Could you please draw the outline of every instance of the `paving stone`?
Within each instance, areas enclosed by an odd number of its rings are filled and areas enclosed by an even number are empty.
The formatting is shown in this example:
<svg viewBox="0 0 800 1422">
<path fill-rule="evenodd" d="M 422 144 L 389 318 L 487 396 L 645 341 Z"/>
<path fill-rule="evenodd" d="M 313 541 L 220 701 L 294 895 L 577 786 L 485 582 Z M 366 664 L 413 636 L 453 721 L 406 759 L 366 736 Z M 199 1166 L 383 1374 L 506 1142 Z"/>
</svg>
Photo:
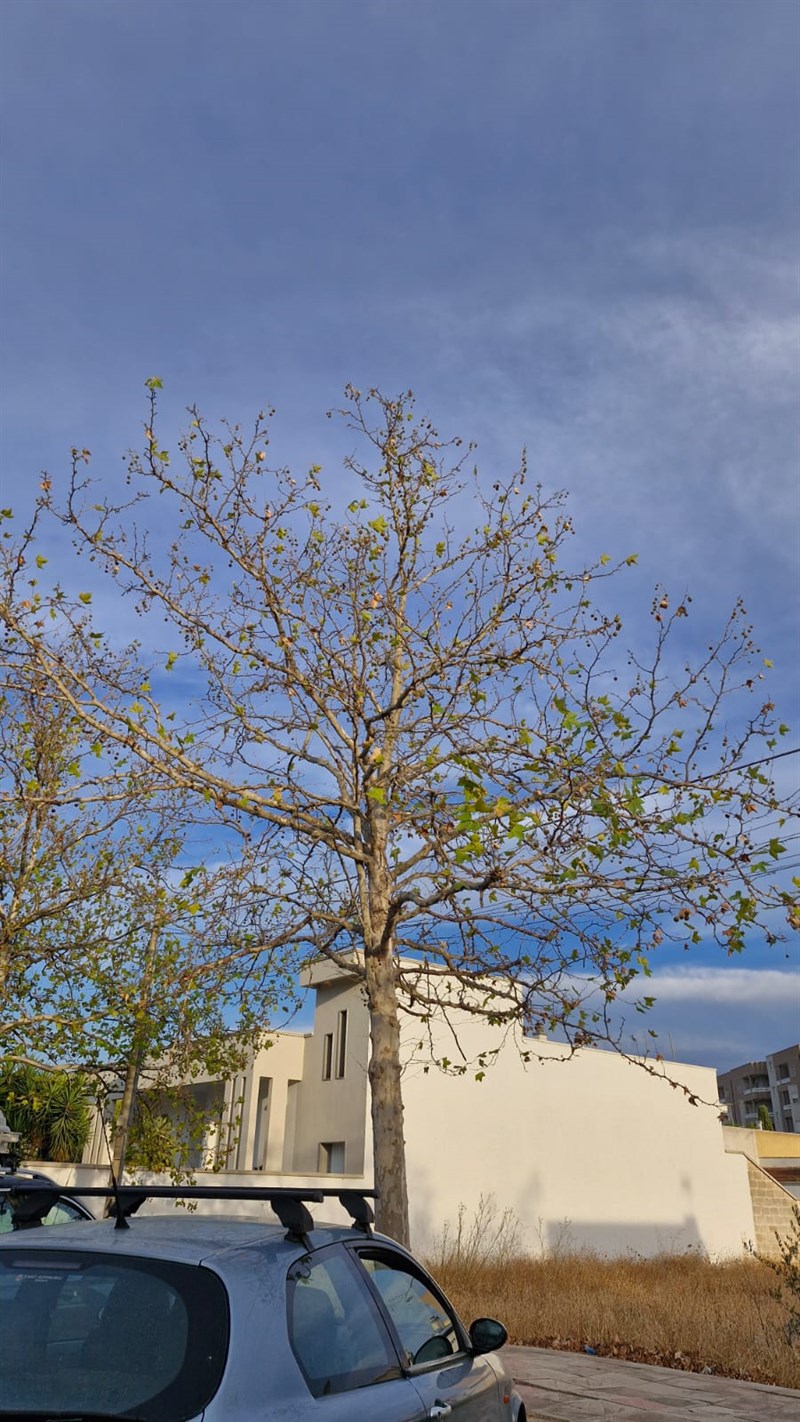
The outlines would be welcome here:
<svg viewBox="0 0 800 1422">
<path fill-rule="evenodd" d="M 503 1352 L 526 1406 L 530 1422 L 647 1422 L 687 1422 L 702 1417 L 708 1422 L 800 1422 L 800 1392 L 619 1360 L 524 1347 L 509 1347 Z"/>
</svg>

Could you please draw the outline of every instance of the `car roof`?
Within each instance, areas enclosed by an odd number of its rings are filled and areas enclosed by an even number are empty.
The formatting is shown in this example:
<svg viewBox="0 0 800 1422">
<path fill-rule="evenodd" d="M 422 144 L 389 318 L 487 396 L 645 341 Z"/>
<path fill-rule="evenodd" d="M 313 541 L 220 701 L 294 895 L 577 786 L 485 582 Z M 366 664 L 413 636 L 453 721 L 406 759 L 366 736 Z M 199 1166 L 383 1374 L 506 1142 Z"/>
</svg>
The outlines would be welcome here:
<svg viewBox="0 0 800 1422">
<path fill-rule="evenodd" d="M 13 1171 L 4 1168 L 0 1170 L 0 1189 L 12 1190 L 17 1182 L 26 1180 L 51 1185 L 61 1190 L 61 1186 L 49 1176 L 39 1171 L 21 1168 Z"/>
<path fill-rule="evenodd" d="M 287 1264 L 294 1258 L 340 1240 L 368 1239 L 364 1233 L 351 1227 L 317 1223 L 303 1241 L 287 1237 L 284 1227 L 270 1219 L 253 1216 L 189 1213 L 174 1209 L 167 1214 L 137 1214 L 126 1229 L 117 1229 L 115 1219 L 89 1220 L 59 1225 L 48 1229 L 37 1228 L 14 1232 L 0 1237 L 0 1250 L 17 1249 L 74 1250 L 120 1254 L 128 1256 L 154 1257 L 195 1264 L 256 1247 L 283 1259 Z M 383 1243 L 383 1236 L 369 1236 Z"/>
</svg>

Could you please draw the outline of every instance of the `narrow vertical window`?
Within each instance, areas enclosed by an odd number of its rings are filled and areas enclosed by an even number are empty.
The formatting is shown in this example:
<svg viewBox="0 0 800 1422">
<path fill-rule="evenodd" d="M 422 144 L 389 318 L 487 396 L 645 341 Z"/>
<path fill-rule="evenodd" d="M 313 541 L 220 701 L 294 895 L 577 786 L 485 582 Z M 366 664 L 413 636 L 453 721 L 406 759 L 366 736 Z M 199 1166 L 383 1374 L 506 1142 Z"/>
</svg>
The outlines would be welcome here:
<svg viewBox="0 0 800 1422">
<path fill-rule="evenodd" d="M 333 1033 L 324 1035 L 323 1043 L 322 1080 L 330 1080 L 332 1073 L 333 1047 Z"/>
<path fill-rule="evenodd" d="M 345 1165 L 345 1142 L 330 1142 L 328 1143 L 320 1143 L 318 1155 L 318 1169 L 320 1173 L 335 1174 L 343 1174 Z"/>
<path fill-rule="evenodd" d="M 336 1054 L 336 1078 L 343 1078 L 345 1074 L 346 1055 L 347 1043 L 347 1010 L 341 1010 L 338 1015 L 337 1053 Z"/>
</svg>

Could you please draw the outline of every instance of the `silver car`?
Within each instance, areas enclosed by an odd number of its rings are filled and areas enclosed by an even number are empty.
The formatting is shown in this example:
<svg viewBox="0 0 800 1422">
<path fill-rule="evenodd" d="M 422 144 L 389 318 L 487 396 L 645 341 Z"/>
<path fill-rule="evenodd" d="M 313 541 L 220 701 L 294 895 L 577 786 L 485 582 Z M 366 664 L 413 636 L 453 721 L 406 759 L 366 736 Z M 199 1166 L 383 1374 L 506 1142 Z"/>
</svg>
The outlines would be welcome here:
<svg viewBox="0 0 800 1422">
<path fill-rule="evenodd" d="M 371 1231 L 364 1199 L 349 1196 L 353 1227 L 316 1225 L 300 1200 L 272 1203 L 284 1222 L 171 1210 L 168 1214 L 138 1216 L 128 1228 L 121 1205 L 118 1218 L 15 1231 L 0 1240 L 0 1418 L 83 1421 L 178 1422 L 409 1422 L 448 1417 L 454 1422 L 525 1422 L 524 1406 L 495 1350 L 507 1340 L 504 1327 L 491 1319 L 479 1319 L 467 1330 L 432 1278 L 404 1248 Z"/>
</svg>

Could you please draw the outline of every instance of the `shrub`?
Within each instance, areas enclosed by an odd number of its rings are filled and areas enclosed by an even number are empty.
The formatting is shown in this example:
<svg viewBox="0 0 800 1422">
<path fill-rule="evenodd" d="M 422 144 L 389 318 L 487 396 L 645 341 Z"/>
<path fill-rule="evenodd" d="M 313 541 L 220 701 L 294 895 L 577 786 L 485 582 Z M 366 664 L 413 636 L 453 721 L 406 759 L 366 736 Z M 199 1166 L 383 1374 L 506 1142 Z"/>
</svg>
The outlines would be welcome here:
<svg viewBox="0 0 800 1422">
<path fill-rule="evenodd" d="M 79 1161 L 89 1136 L 91 1121 L 88 1082 L 81 1074 L 62 1071 L 51 1071 L 28 1064 L 4 1063 L 0 1068 L 0 1102 L 11 1130 L 20 1133 L 20 1149 L 23 1157 L 62 1162 Z"/>
<path fill-rule="evenodd" d="M 778 1257 L 757 1256 L 778 1278 L 772 1290 L 772 1296 L 784 1307 L 786 1314 L 784 1333 L 788 1345 L 793 1348 L 800 1345 L 800 1206 L 794 1206 L 792 1211 L 793 1221 L 788 1234 L 783 1237 L 776 1229 L 775 1233 L 779 1249 Z"/>
</svg>

